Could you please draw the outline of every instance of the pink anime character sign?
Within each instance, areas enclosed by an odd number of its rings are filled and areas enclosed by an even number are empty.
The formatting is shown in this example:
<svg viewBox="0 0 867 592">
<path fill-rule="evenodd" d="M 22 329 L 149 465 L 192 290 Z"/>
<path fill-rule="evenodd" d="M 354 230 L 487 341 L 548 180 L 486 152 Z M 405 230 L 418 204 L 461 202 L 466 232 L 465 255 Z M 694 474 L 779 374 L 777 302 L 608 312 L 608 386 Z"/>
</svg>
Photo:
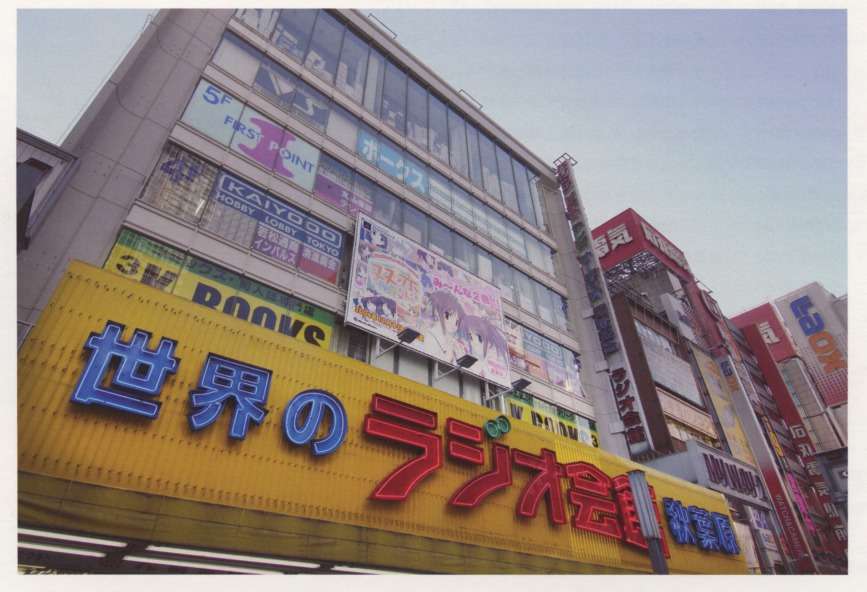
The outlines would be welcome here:
<svg viewBox="0 0 867 592">
<path fill-rule="evenodd" d="M 421 336 L 406 346 L 440 362 L 453 365 L 464 355 L 469 354 L 477 360 L 466 372 L 504 387 L 510 386 L 509 354 L 508 341 L 503 329 L 503 316 L 499 289 L 444 258 L 370 218 L 359 213 L 356 230 L 355 245 L 346 310 L 346 322 L 393 341 L 404 328 L 415 329 Z"/>
</svg>

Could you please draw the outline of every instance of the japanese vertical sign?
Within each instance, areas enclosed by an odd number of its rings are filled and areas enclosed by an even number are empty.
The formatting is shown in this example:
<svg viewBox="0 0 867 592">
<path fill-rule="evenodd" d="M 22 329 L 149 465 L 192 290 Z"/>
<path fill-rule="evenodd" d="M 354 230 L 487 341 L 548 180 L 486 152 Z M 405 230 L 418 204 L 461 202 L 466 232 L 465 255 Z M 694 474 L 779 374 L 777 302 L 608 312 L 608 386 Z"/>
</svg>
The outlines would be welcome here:
<svg viewBox="0 0 867 592">
<path fill-rule="evenodd" d="M 466 371 L 503 387 L 510 387 L 509 352 L 508 341 L 504 333 L 502 309 L 499 289 L 368 217 L 359 214 L 356 230 L 354 255 L 347 299 L 346 322 L 394 341 L 405 327 L 419 332 L 420 336 L 407 346 L 436 360 L 453 365 L 463 356 L 469 354 L 478 360 Z"/>
</svg>

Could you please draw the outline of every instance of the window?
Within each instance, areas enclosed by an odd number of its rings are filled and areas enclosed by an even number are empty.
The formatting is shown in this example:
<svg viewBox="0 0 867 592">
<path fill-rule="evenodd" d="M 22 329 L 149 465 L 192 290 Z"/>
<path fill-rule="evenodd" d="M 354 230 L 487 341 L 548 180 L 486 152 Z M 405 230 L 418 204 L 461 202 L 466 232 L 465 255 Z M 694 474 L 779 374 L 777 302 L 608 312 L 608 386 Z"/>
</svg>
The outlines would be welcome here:
<svg viewBox="0 0 867 592">
<path fill-rule="evenodd" d="M 327 135 L 338 142 L 349 150 L 354 152 L 357 144 L 358 132 L 358 125 L 357 118 L 344 109 L 332 103 L 330 115 L 328 119 L 327 131 Z"/>
<path fill-rule="evenodd" d="M 449 151 L 452 168 L 463 177 L 468 177 L 468 157 L 467 150 L 466 129 L 464 119 L 456 112 L 449 108 L 448 113 L 448 123 L 450 143 Z"/>
<path fill-rule="evenodd" d="M 329 109 L 329 100 L 321 93 L 305 82 L 298 80 L 298 84 L 293 101 L 293 112 L 301 119 L 305 121 L 313 127 L 321 132 L 325 131 L 327 124 Z"/>
<path fill-rule="evenodd" d="M 524 233 L 516 224 L 506 219 L 506 224 L 509 249 L 514 253 L 522 258 L 526 259 L 527 255 L 524 243 Z"/>
<path fill-rule="evenodd" d="M 404 201 L 403 206 L 403 234 L 408 238 L 422 245 L 427 245 L 427 216 L 422 212 Z"/>
<path fill-rule="evenodd" d="M 273 40 L 277 47 L 296 61 L 301 62 L 306 51 L 318 10 L 313 9 L 297 10 L 280 10 L 280 15 L 276 25 Z"/>
<path fill-rule="evenodd" d="M 282 145 L 282 140 L 286 131 L 265 116 L 247 104 L 242 114 L 238 121 L 238 125 L 229 146 L 231 150 L 250 158 L 270 171 L 274 168 L 277 152 L 276 146 L 272 148 L 268 142 L 263 142 L 263 133 L 268 134 L 269 130 L 273 130 L 271 140 L 277 142 L 277 146 Z"/>
<path fill-rule="evenodd" d="M 401 232 L 401 223 L 400 200 L 392 194 L 383 188 L 377 187 L 375 193 L 373 207 L 373 217 L 393 230 Z"/>
<path fill-rule="evenodd" d="M 213 63 L 217 65 L 246 84 L 251 84 L 257 72 L 262 55 L 257 50 L 230 31 L 226 31 L 213 57 Z"/>
<path fill-rule="evenodd" d="M 408 86 L 407 111 L 407 138 L 421 148 L 428 149 L 428 104 L 427 91 L 413 79 L 409 77 Z"/>
<path fill-rule="evenodd" d="M 374 207 L 376 191 L 376 185 L 370 180 L 357 172 L 354 179 L 353 194 L 353 199 L 355 202 L 355 211 L 361 211 L 372 216 L 377 219 L 379 219 L 373 211 Z"/>
<path fill-rule="evenodd" d="M 487 215 L 491 238 L 504 248 L 508 248 L 509 244 L 507 235 L 506 222 L 505 218 L 500 214 L 489 207 L 487 209 Z"/>
<path fill-rule="evenodd" d="M 452 184 L 452 210 L 456 218 L 467 225 L 472 228 L 474 224 L 473 207 L 473 201 L 475 201 L 468 193 L 454 184 Z"/>
<path fill-rule="evenodd" d="M 278 105 L 282 110 L 289 111 L 293 102 L 295 90 L 298 84 L 297 77 L 281 65 L 270 58 L 264 57 L 260 64 L 252 87 L 263 94 Z"/>
<path fill-rule="evenodd" d="M 428 248 L 432 251 L 450 260 L 453 260 L 452 232 L 444 225 L 433 219 L 429 219 L 429 243 Z"/>
<path fill-rule="evenodd" d="M 514 270 L 515 281 L 515 285 L 519 306 L 525 310 L 532 313 L 536 314 L 536 302 L 535 293 L 532 280 L 522 272 Z"/>
<path fill-rule="evenodd" d="M 566 314 L 566 300 L 557 293 L 552 291 L 551 293 L 552 297 L 552 309 L 554 325 L 559 329 L 563 331 L 568 331 L 568 320 Z"/>
<path fill-rule="evenodd" d="M 405 133 L 406 115 L 407 75 L 389 60 L 386 65 L 382 100 L 381 121 L 402 135 Z"/>
<path fill-rule="evenodd" d="M 479 133 L 477 129 L 468 123 L 467 128 L 468 160 L 469 170 L 469 174 L 471 182 L 478 187 L 483 188 L 482 175 L 482 168 L 479 147 Z"/>
<path fill-rule="evenodd" d="M 454 255 L 454 260 L 457 265 L 471 273 L 476 273 L 476 266 L 475 245 L 469 240 L 457 233 L 453 233 Z"/>
<path fill-rule="evenodd" d="M 320 159 L 313 191 L 314 195 L 324 202 L 333 206 L 341 212 L 348 213 L 350 198 L 352 191 L 354 171 L 343 163 L 323 153 Z"/>
<path fill-rule="evenodd" d="M 480 132 L 479 136 L 482 172 L 484 189 L 498 200 L 502 199 L 500 191 L 499 178 L 497 171 L 497 164 L 494 143 L 484 134 Z"/>
<path fill-rule="evenodd" d="M 503 200 L 506 206 L 515 212 L 519 212 L 516 193 L 513 173 L 511 163 L 511 159 L 508 154 L 498 144 L 496 147 L 496 158 L 498 165 L 498 169 Z"/>
<path fill-rule="evenodd" d="M 403 151 L 391 142 L 382 137 L 378 137 L 378 158 L 377 165 L 379 169 L 391 177 L 399 181 L 403 181 L 403 172 L 404 166 Z"/>
<path fill-rule="evenodd" d="M 385 64 L 385 59 L 379 51 L 371 47 L 369 55 L 363 105 L 367 110 L 376 116 L 379 116 L 382 98 Z"/>
<path fill-rule="evenodd" d="M 513 168 L 517 193 L 519 210 L 523 218 L 535 226 L 538 226 L 536 218 L 536 214 L 529 188 L 529 184 L 527 170 L 518 160 L 512 159 Z"/>
<path fill-rule="evenodd" d="M 539 283 L 534 281 L 536 294 L 536 298 L 538 313 L 541 319 L 549 324 L 553 324 L 553 311 L 551 301 L 551 294 L 547 287 Z"/>
<path fill-rule="evenodd" d="M 489 236 L 489 231 L 487 213 L 486 215 L 487 208 L 480 200 L 474 199 L 472 201 L 474 225 L 478 233 L 483 236 Z"/>
<path fill-rule="evenodd" d="M 367 69 L 368 51 L 368 45 L 351 31 L 347 30 L 345 34 L 336 76 L 336 87 L 357 103 L 361 103 L 363 99 L 365 74 Z"/>
<path fill-rule="evenodd" d="M 545 227 L 541 204 L 540 198 L 537 187 L 539 181 L 539 177 L 532 177 L 530 180 L 530 191 L 534 208 L 536 212 L 536 217 L 537 227 L 541 228 Z"/>
<path fill-rule="evenodd" d="M 359 127 L 357 144 L 356 149 L 356 153 L 364 160 L 373 166 L 376 166 L 378 159 L 379 144 L 375 132 L 366 125 L 362 124 Z"/>
<path fill-rule="evenodd" d="M 431 200 L 434 204 L 448 212 L 451 212 L 451 198 L 450 182 L 444 177 L 431 168 L 429 171 L 429 188 Z"/>
<path fill-rule="evenodd" d="M 493 284 L 500 288 L 502 297 L 511 302 L 516 303 L 514 289 L 513 269 L 499 258 L 491 256 L 493 263 Z"/>
<path fill-rule="evenodd" d="M 477 246 L 475 250 L 477 261 L 477 271 L 479 276 L 490 283 L 493 283 L 493 261 L 491 255 L 483 249 Z"/>
<path fill-rule="evenodd" d="M 429 138 L 430 144 L 429 148 L 432 155 L 441 161 L 445 164 L 449 163 L 448 133 L 447 112 L 446 105 L 431 94 L 429 96 Z"/>
<path fill-rule="evenodd" d="M 428 198 L 429 188 L 428 175 L 426 166 L 418 160 L 412 157 L 408 153 L 404 153 L 404 183 L 412 190 L 426 199 Z"/>
<path fill-rule="evenodd" d="M 244 23 L 266 37 L 270 37 L 276 23 L 279 12 L 279 10 L 267 9 L 240 9 L 236 11 L 236 17 Z"/>
<path fill-rule="evenodd" d="M 337 67 L 343 34 L 345 27 L 340 21 L 326 11 L 320 11 L 314 27 L 312 41 L 304 63 L 315 75 L 330 83 L 334 80 Z"/>
<path fill-rule="evenodd" d="M 528 259 L 533 266 L 541 270 L 544 270 L 544 258 L 542 246 L 537 239 L 525 233 L 525 241 Z"/>
</svg>

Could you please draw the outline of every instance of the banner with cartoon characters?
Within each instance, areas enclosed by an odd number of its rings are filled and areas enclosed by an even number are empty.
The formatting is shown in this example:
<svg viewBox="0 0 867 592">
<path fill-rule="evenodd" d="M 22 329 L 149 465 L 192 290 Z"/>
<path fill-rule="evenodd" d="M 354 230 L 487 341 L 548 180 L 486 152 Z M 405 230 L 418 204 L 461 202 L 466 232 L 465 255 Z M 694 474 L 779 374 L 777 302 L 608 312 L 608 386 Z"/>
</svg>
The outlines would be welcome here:
<svg viewBox="0 0 867 592">
<path fill-rule="evenodd" d="M 346 322 L 396 342 L 398 333 L 408 327 L 419 332 L 421 336 L 406 346 L 441 362 L 454 365 L 466 353 L 477 359 L 467 372 L 503 387 L 510 387 L 509 346 L 503 327 L 503 315 L 499 289 L 383 225 L 359 213 L 355 237 L 355 244 L 346 310 Z"/>
</svg>

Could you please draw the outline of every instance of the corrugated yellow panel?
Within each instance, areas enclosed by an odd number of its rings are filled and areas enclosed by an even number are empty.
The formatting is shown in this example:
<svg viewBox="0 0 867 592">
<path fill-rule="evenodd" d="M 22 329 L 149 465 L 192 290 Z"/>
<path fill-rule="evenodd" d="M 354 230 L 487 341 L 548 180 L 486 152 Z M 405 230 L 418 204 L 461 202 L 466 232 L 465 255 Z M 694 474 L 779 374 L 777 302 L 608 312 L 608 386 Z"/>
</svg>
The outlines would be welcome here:
<svg viewBox="0 0 867 592">
<path fill-rule="evenodd" d="M 375 392 L 437 413 L 436 433 L 444 437 L 447 417 L 480 427 L 497 413 L 356 361 L 279 335 L 107 272 L 77 262 L 73 263 L 19 354 L 19 467 L 21 471 L 134 491 L 366 527 L 613 568 L 651 569 L 646 553 L 605 537 L 549 523 L 544 503 L 533 520 L 516 516 L 517 501 L 532 472 L 513 464 L 513 486 L 494 493 L 471 511 L 449 506 L 448 501 L 459 486 L 490 467 L 490 441 L 485 442 L 486 461 L 483 469 L 444 456 L 443 467 L 423 480 L 404 502 L 372 501 L 368 497 L 380 480 L 415 454 L 414 449 L 364 435 L 361 428 Z M 102 332 L 108 319 L 125 325 L 123 340 L 130 340 L 134 328 L 151 332 L 150 348 L 163 337 L 177 340 L 178 371 L 166 380 L 158 399 L 162 405 L 157 419 L 149 420 L 104 407 L 72 403 L 70 397 L 89 355 L 83 346 L 91 332 Z M 214 424 L 200 431 L 191 430 L 189 393 L 197 388 L 205 359 L 209 352 L 269 369 L 273 372 L 264 422 L 252 425 L 244 441 L 231 440 L 227 434 L 234 406 L 230 403 Z M 283 411 L 296 394 L 310 388 L 324 389 L 340 399 L 348 416 L 348 433 L 341 447 L 326 457 L 315 457 L 309 448 L 291 445 L 282 433 Z M 638 465 L 521 422 L 512 422 L 512 430 L 500 440 L 505 445 L 537 455 L 543 447 L 555 451 L 561 464 L 586 459 L 613 477 Z M 672 571 L 687 573 L 745 573 L 744 558 L 680 547 L 670 542 Z M 728 513 L 723 496 L 646 468 L 659 500 L 666 495 L 717 512 Z"/>
</svg>

